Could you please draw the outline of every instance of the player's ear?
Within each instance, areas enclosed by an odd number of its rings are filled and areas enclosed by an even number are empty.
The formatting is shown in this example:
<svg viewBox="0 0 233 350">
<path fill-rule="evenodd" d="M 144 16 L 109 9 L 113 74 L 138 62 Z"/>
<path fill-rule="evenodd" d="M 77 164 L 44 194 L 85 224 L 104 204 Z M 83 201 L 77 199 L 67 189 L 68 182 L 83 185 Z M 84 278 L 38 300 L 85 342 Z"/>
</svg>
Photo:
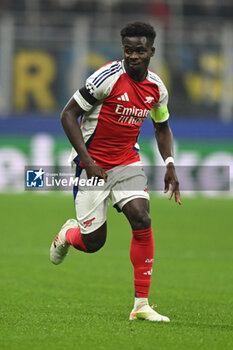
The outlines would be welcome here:
<svg viewBox="0 0 233 350">
<path fill-rule="evenodd" d="M 154 56 L 155 52 L 155 47 L 151 47 L 151 57 Z"/>
</svg>

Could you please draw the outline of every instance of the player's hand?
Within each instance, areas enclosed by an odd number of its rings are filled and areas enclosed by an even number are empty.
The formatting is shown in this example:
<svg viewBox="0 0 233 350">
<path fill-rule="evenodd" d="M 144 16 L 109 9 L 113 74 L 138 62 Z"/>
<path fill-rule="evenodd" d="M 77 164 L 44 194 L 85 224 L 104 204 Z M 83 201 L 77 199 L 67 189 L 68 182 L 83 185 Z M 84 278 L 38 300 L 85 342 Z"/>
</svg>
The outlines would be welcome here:
<svg viewBox="0 0 233 350">
<path fill-rule="evenodd" d="M 171 184 L 171 191 L 169 195 L 169 201 L 172 197 L 174 193 L 175 202 L 177 202 L 180 206 L 182 203 L 180 198 L 179 183 L 179 182 L 177 178 L 174 165 L 171 163 L 172 164 L 168 164 L 166 173 L 164 178 L 165 186 L 164 193 L 166 193 L 169 191 L 169 187 Z"/>
<path fill-rule="evenodd" d="M 101 168 L 98 164 L 96 164 L 94 160 L 93 162 L 85 166 L 85 169 L 87 174 L 87 178 L 89 179 L 93 177 L 95 178 L 96 177 L 99 179 L 104 179 L 105 182 L 107 182 L 107 178 L 108 176 L 104 170 L 105 169 Z"/>
</svg>

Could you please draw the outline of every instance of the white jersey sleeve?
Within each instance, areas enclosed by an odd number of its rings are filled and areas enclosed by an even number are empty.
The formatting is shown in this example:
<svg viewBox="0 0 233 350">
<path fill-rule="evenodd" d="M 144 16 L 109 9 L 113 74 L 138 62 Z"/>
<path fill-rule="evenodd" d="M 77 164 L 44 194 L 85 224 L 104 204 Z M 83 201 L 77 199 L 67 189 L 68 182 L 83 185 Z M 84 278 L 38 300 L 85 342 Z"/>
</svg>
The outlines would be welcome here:
<svg viewBox="0 0 233 350">
<path fill-rule="evenodd" d="M 160 78 L 155 74 L 151 72 L 150 71 L 151 76 L 156 83 L 159 89 L 160 94 L 159 101 L 156 103 L 154 105 L 150 113 L 151 114 L 151 118 L 156 122 L 163 122 L 167 120 L 168 120 L 169 116 L 168 107 L 167 109 L 168 97 L 168 92 L 164 84 Z"/>
<path fill-rule="evenodd" d="M 118 77 L 118 73 L 122 70 L 122 65 L 120 61 L 114 61 L 102 67 L 95 72 L 89 77 L 87 78 L 86 83 L 84 88 L 78 90 L 74 93 L 73 97 L 83 110 L 89 111 L 97 101 L 101 101 L 108 97 L 115 82 Z"/>
</svg>

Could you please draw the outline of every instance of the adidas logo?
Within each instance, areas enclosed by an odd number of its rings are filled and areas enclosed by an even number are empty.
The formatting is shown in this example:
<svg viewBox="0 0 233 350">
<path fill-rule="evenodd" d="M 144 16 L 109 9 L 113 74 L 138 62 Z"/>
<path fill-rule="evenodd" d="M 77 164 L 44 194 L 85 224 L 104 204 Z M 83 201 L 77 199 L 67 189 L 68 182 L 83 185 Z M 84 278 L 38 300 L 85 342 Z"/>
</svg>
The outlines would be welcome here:
<svg viewBox="0 0 233 350">
<path fill-rule="evenodd" d="M 127 92 L 126 92 L 118 98 L 116 99 L 123 101 L 129 101 L 129 98 Z"/>
<path fill-rule="evenodd" d="M 152 270 L 153 269 L 149 270 L 143 273 L 144 275 L 148 275 L 151 276 L 152 274 Z"/>
</svg>

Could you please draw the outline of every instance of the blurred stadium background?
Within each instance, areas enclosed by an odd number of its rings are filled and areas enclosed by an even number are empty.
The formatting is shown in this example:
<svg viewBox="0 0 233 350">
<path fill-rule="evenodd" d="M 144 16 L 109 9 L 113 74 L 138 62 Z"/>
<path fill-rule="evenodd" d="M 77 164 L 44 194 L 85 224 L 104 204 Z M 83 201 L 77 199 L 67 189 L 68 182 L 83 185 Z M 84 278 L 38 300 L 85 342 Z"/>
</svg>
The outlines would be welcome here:
<svg viewBox="0 0 233 350">
<path fill-rule="evenodd" d="M 231 166 L 231 183 L 233 179 L 233 23 L 233 5 L 231 0 L 197 0 L 193 2 L 186 0 L 60 0 L 0 0 L 0 191 L 22 191 L 24 180 L 24 165 L 65 165 L 70 148 L 60 124 L 59 115 L 64 105 L 76 89 L 83 85 L 86 77 L 106 62 L 122 58 L 119 30 L 130 20 L 141 20 L 149 22 L 154 25 L 157 32 L 156 47 L 156 55 L 151 64 L 151 68 L 157 72 L 165 82 L 170 94 L 169 107 L 171 116 L 170 121 L 174 133 L 176 146 L 176 163 L 191 166 L 216 164 Z M 162 164 L 155 147 L 151 121 L 147 120 L 141 133 L 143 161 L 147 164 Z M 233 195 L 233 189 L 225 195 Z"/>
</svg>

